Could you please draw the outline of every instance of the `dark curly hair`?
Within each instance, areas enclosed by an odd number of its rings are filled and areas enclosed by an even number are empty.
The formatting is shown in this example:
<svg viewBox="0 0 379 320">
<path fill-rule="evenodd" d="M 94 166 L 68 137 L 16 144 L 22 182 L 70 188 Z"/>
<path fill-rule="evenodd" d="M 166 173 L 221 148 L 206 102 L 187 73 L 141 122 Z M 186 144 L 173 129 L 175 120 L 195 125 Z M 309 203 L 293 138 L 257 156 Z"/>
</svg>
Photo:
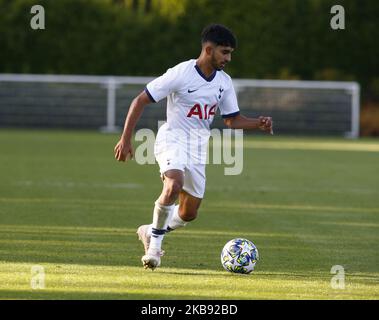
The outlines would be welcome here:
<svg viewBox="0 0 379 320">
<path fill-rule="evenodd" d="M 203 29 L 201 36 L 201 42 L 204 43 L 209 41 L 217 45 L 225 46 L 229 46 L 233 48 L 236 48 L 237 42 L 236 38 L 231 30 L 224 26 L 225 25 L 217 24 L 210 24 Z"/>
</svg>

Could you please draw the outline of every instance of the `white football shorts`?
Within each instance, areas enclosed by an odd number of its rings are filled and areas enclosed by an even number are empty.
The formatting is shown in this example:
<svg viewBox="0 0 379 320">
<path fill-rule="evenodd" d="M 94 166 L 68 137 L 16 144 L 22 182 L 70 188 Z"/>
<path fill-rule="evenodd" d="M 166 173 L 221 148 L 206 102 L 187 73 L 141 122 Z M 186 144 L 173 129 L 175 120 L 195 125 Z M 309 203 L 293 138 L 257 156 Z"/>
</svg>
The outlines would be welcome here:
<svg viewBox="0 0 379 320">
<path fill-rule="evenodd" d="M 185 143 L 181 142 L 177 137 L 172 136 L 164 130 L 160 130 L 157 135 L 154 147 L 154 151 L 155 157 L 159 165 L 161 175 L 162 175 L 169 170 L 181 170 L 184 174 L 184 179 L 183 190 L 193 196 L 201 199 L 204 197 L 206 180 L 205 169 L 206 165 L 204 161 L 199 161 L 197 156 L 192 155 Z"/>
</svg>

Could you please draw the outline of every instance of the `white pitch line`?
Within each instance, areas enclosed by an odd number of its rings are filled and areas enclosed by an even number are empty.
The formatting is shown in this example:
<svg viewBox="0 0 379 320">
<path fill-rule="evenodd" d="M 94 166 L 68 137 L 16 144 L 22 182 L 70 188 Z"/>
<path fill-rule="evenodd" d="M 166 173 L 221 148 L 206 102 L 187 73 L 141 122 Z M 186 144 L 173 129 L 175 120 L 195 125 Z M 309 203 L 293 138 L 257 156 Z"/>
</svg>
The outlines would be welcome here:
<svg viewBox="0 0 379 320">
<path fill-rule="evenodd" d="M 244 141 L 244 148 L 255 149 L 284 149 L 291 150 L 314 150 L 337 151 L 358 151 L 375 152 L 379 152 L 379 144 L 369 143 L 364 143 L 360 144 L 356 143 L 349 143 L 327 142 L 282 142 L 278 141 L 274 142 L 266 141 Z"/>
</svg>

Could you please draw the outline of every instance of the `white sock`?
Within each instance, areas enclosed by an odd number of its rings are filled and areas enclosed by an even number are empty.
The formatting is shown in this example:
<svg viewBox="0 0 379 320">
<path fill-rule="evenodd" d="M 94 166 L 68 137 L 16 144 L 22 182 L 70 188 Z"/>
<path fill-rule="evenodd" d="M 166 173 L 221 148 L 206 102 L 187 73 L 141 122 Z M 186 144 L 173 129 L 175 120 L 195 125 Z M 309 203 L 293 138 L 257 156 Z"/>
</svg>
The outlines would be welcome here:
<svg viewBox="0 0 379 320">
<path fill-rule="evenodd" d="M 187 222 L 180 218 L 179 213 L 179 205 L 176 205 L 173 211 L 172 217 L 169 222 L 168 224 L 167 231 L 171 231 L 185 226 L 189 222 Z"/>
<path fill-rule="evenodd" d="M 151 238 L 150 242 L 149 249 L 155 250 L 161 250 L 161 246 L 164 236 L 164 235 L 167 230 L 167 225 L 174 207 L 174 205 L 165 206 L 160 204 L 156 200 L 153 215 L 153 222 L 151 226 Z"/>
</svg>

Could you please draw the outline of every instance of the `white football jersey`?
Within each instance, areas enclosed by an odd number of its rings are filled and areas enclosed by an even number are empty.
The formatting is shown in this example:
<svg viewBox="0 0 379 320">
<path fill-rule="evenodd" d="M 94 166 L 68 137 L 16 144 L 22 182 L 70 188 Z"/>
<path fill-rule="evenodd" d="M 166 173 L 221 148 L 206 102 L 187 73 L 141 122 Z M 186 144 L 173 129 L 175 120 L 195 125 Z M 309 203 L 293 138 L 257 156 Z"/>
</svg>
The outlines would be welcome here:
<svg viewBox="0 0 379 320">
<path fill-rule="evenodd" d="M 164 130 L 168 132 L 180 132 L 186 136 L 192 135 L 198 135 L 200 144 L 208 142 L 210 131 L 210 127 L 217 110 L 219 110 L 223 118 L 235 116 L 239 114 L 239 109 L 235 91 L 230 76 L 223 71 L 216 71 L 208 78 L 204 75 L 196 64 L 196 60 L 192 59 L 181 63 L 169 69 L 161 76 L 148 83 L 145 90 L 148 95 L 153 102 L 157 102 L 166 97 L 167 97 L 167 122 L 160 130 Z"/>
</svg>

